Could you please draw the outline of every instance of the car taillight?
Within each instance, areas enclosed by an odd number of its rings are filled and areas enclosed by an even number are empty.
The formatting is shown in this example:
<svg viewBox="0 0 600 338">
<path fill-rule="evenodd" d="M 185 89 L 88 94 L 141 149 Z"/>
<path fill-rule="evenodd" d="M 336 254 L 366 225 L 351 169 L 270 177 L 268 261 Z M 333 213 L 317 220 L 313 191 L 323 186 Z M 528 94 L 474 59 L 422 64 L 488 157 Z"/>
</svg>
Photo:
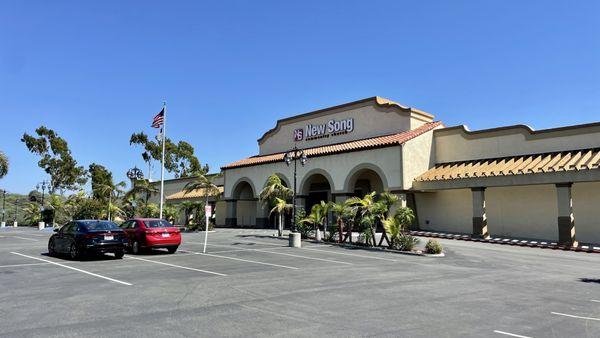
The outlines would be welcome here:
<svg viewBox="0 0 600 338">
<path fill-rule="evenodd" d="M 84 235 L 84 238 L 93 238 L 97 237 L 97 234 L 89 233 L 88 233 Z"/>
</svg>

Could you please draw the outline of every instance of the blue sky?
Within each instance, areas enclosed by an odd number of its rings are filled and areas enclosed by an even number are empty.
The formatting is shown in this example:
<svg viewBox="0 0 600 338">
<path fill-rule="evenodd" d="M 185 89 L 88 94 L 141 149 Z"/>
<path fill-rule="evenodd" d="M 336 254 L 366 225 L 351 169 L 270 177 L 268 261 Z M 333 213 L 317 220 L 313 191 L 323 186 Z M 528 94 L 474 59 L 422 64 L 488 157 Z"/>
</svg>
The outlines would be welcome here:
<svg viewBox="0 0 600 338">
<path fill-rule="evenodd" d="M 169 110 L 169 137 L 190 141 L 201 161 L 210 165 L 213 171 L 223 164 L 257 153 L 257 139 L 280 118 L 376 95 L 430 112 L 447 125 L 467 124 L 472 130 L 521 123 L 527 124 L 536 129 L 600 121 L 600 1 L 190 1 L 4 1 L 0 3 L 0 147 L 12 161 L 9 174 L 0 181 L 0 188 L 25 194 L 46 176 L 20 141 L 21 135 L 43 124 L 54 129 L 67 140 L 77 161 L 86 167 L 93 162 L 104 164 L 122 181 L 127 169 L 135 165 L 144 169 L 139 150 L 128 145 L 129 136 L 136 131 L 154 132 L 148 125 L 166 98 Z"/>
</svg>

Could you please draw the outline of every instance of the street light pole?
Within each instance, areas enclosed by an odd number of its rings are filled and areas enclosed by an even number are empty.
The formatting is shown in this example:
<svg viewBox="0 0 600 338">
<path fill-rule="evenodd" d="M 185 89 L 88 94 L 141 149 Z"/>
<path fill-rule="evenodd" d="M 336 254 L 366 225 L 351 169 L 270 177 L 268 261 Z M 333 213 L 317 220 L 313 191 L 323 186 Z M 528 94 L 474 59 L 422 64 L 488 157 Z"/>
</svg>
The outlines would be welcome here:
<svg viewBox="0 0 600 338">
<path fill-rule="evenodd" d="M 15 199 L 14 210 L 15 208 L 14 217 L 13 226 L 16 227 L 18 223 L 17 224 L 18 208 L 19 199 Z"/>
<path fill-rule="evenodd" d="M 292 161 L 294 162 L 293 177 L 293 211 L 292 228 L 292 232 L 290 235 L 290 246 L 296 247 L 300 247 L 301 243 L 299 234 L 297 232 L 296 212 L 297 206 L 296 207 L 297 189 L 297 160 L 299 159 L 302 166 L 304 166 L 307 161 L 307 157 L 303 150 L 296 147 L 298 146 L 293 146 L 295 147 L 284 155 L 284 160 L 289 167 Z"/>
<path fill-rule="evenodd" d="M 4 227 L 5 227 L 6 223 L 5 222 L 5 210 L 6 194 L 6 190 L 2 190 L 3 194 L 3 198 L 2 215 L 1 226 Z"/>
<path fill-rule="evenodd" d="M 131 188 L 133 189 L 137 180 L 142 180 L 144 177 L 142 170 L 138 169 L 135 165 L 134 168 L 129 169 L 127 172 L 127 177 L 130 179 L 132 187 Z M 135 212 L 136 204 L 135 196 L 134 194 L 134 199 L 132 202 L 132 208 L 133 216 L 135 216 Z"/>
</svg>

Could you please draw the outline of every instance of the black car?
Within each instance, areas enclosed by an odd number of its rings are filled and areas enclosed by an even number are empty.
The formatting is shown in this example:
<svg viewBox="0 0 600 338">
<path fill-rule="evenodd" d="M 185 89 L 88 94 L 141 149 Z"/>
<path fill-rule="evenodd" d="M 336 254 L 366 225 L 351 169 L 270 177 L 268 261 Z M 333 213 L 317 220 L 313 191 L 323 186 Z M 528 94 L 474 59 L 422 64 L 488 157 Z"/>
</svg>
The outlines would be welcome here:
<svg viewBox="0 0 600 338">
<path fill-rule="evenodd" d="M 72 259 L 76 259 L 87 254 L 91 254 L 114 253 L 115 257 L 119 259 L 123 257 L 128 239 L 123 230 L 116 224 L 110 221 L 94 220 L 76 220 L 66 224 L 59 229 L 54 230 L 57 232 L 50 237 L 48 245 L 48 251 L 50 255 L 64 254 L 68 254 Z"/>
</svg>

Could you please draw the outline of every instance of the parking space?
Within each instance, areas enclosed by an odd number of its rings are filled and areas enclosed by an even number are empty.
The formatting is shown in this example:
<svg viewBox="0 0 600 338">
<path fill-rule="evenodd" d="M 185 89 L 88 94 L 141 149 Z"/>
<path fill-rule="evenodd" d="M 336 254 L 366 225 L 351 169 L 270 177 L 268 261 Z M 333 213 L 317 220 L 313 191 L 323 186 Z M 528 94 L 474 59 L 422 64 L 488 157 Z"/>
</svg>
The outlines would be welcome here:
<svg viewBox="0 0 600 338">
<path fill-rule="evenodd" d="M 0 298 L 2 302 L 0 336 L 64 336 L 85 335 L 112 336 L 111 332 L 133 332 L 131 336 L 194 336 L 203 335 L 254 336 L 258 335 L 333 336 L 510 336 L 521 337 L 570 336 L 600 336 L 600 275 L 598 255 L 517 247 L 493 246 L 478 243 L 439 240 L 445 246 L 446 258 L 418 257 L 305 242 L 302 249 L 287 248 L 287 241 L 271 237 L 271 231 L 221 229 L 209 234 L 208 250 L 203 254 L 203 233 L 184 234 L 183 243 L 177 253 L 156 252 L 142 255 L 127 255 L 120 260 L 107 255 L 101 259 L 74 261 L 45 255 L 49 234 L 30 229 L 13 229 L 0 232 Z"/>
</svg>

